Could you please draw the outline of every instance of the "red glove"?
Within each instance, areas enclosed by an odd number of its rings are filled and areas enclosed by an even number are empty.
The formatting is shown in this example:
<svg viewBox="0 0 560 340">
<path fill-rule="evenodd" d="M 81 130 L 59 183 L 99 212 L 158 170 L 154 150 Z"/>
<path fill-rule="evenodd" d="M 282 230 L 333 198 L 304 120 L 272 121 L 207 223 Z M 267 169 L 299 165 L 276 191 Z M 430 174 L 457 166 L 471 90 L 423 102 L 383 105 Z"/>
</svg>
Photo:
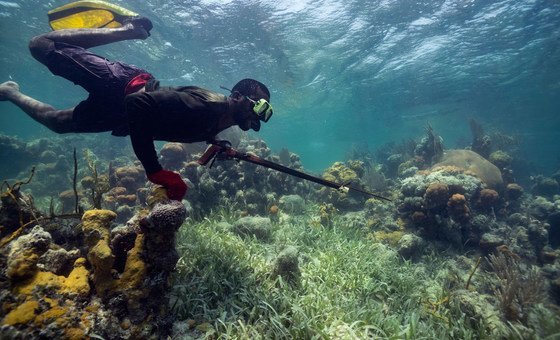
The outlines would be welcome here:
<svg viewBox="0 0 560 340">
<path fill-rule="evenodd" d="M 185 195 L 187 191 L 188 187 L 179 174 L 174 172 L 162 169 L 152 174 L 148 174 L 147 176 L 150 182 L 161 185 L 167 190 L 167 195 L 169 199 L 176 200 L 180 201 Z"/>
</svg>

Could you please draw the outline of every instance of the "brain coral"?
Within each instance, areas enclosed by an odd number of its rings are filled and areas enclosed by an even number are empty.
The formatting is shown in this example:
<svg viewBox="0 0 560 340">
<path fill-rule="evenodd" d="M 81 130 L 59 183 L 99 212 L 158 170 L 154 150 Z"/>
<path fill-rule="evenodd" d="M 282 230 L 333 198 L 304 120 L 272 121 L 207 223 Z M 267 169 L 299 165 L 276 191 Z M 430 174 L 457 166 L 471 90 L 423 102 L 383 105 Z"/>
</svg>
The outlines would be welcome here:
<svg viewBox="0 0 560 340">
<path fill-rule="evenodd" d="M 468 174 L 457 172 L 449 172 L 447 168 L 443 167 L 427 172 L 429 173 L 419 173 L 411 177 L 403 179 L 401 183 L 401 190 L 404 195 L 409 197 L 414 196 L 423 197 L 430 184 L 437 182 L 446 184 L 449 188 L 450 194 L 457 193 L 461 193 L 469 199 L 475 195 L 481 189 L 482 185 L 481 180 L 478 178 Z"/>
<path fill-rule="evenodd" d="M 434 165 L 432 169 L 443 166 L 454 166 L 474 174 L 489 187 L 494 189 L 498 189 L 503 185 L 503 181 L 500 170 L 493 164 L 475 152 L 468 150 L 446 150 L 440 162 Z"/>
</svg>

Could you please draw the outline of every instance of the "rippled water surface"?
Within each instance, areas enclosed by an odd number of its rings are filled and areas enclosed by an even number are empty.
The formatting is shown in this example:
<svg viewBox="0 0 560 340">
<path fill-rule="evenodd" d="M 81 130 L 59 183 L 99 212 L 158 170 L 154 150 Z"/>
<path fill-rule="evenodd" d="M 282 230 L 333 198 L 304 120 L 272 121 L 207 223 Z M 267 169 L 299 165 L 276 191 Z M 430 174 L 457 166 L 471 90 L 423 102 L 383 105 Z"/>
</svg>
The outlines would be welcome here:
<svg viewBox="0 0 560 340">
<path fill-rule="evenodd" d="M 132 63 L 149 70 L 165 84 L 174 85 L 192 84 L 220 91 L 219 85 L 232 86 L 239 78 L 250 77 L 262 80 L 271 90 L 276 115 L 258 134 L 276 150 L 285 147 L 300 154 L 305 168 L 320 170 L 336 160 L 341 160 L 352 145 L 366 145 L 374 149 L 386 143 L 421 136 L 427 122 L 443 137 L 446 148 L 463 147 L 470 141 L 469 119 L 475 118 L 489 131 L 496 130 L 521 137 L 523 154 L 545 172 L 556 171 L 560 164 L 560 2 L 547 0 L 477 1 L 473 0 L 427 1 L 334 1 L 288 0 L 266 1 L 128 1 L 113 2 L 149 17 L 154 23 L 153 35 L 145 41 L 124 42 L 94 49 L 108 57 Z M 66 3 L 62 1 L 13 1 L 0 1 L 0 28 L 2 32 L 0 48 L 0 78 L 17 80 L 24 92 L 62 108 L 74 105 L 86 95 L 84 91 L 68 82 L 52 75 L 29 55 L 26 45 L 30 37 L 48 30 L 46 11 Z M 0 103 L 0 132 L 27 138 L 53 135 L 49 131 L 32 121 L 10 103 Z M 113 138 L 102 133 L 98 138 Z"/>
</svg>

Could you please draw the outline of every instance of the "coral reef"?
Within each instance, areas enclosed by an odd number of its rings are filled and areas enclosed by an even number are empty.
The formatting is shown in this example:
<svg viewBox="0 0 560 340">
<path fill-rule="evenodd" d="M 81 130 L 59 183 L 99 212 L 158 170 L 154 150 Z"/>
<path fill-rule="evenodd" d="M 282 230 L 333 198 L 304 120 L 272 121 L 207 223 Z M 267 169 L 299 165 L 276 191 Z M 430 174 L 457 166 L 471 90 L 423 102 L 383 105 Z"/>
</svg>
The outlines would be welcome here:
<svg viewBox="0 0 560 340">
<path fill-rule="evenodd" d="M 449 199 L 450 194 L 448 185 L 444 183 L 438 182 L 433 182 L 428 185 L 424 194 L 424 204 L 425 208 L 430 209 L 436 209 L 434 208 L 442 207 L 446 205 Z"/>
<path fill-rule="evenodd" d="M 433 164 L 439 160 L 442 156 L 444 148 L 443 147 L 443 139 L 435 133 L 432 127 L 428 124 L 425 129 L 426 131 L 426 136 L 419 142 L 414 151 L 415 155 L 420 158 L 422 163 L 429 165 Z"/>
<path fill-rule="evenodd" d="M 447 204 L 449 216 L 455 221 L 462 223 L 467 222 L 470 216 L 470 210 L 464 195 L 458 194 L 453 194 L 449 200 Z"/>
<path fill-rule="evenodd" d="M 482 126 L 479 122 L 472 118 L 469 123 L 470 123 L 470 127 L 473 138 L 471 146 L 472 150 L 480 155 L 485 158 L 488 158 L 491 152 L 492 146 L 492 140 L 489 135 L 485 134 L 484 130 Z"/>
<path fill-rule="evenodd" d="M 111 188 L 118 187 L 123 187 L 130 193 L 134 193 L 140 188 L 144 186 L 146 180 L 145 175 L 143 168 L 139 165 L 125 165 L 127 166 L 118 167 L 114 168 L 110 175 L 109 182 Z"/>
<path fill-rule="evenodd" d="M 498 283 L 495 289 L 500 308 L 505 318 L 510 321 L 517 321 L 521 320 L 526 322 L 528 317 L 527 310 L 530 306 L 543 302 L 545 295 L 545 287 L 541 276 L 537 268 L 533 267 L 524 271 L 518 261 L 519 259 L 510 254 L 501 252 L 497 255 L 489 255 L 489 261 L 490 267 L 498 279 Z"/>
<path fill-rule="evenodd" d="M 159 159 L 161 164 L 164 168 L 169 169 L 175 171 L 179 170 L 183 167 L 184 163 L 187 159 L 187 151 L 183 144 L 179 143 L 166 143 L 161 149 L 159 155 Z"/>
<path fill-rule="evenodd" d="M 108 210 L 88 210 L 82 215 L 81 227 L 83 242 L 75 244 L 76 248 L 63 248 L 41 225 L 48 226 L 51 221 L 35 218 L 36 225 L 30 230 L 21 229 L 21 234 L 12 233 L 15 237 L 5 237 L 0 248 L 1 273 L 3 290 L 0 299 L 4 307 L 1 314 L 2 334 L 16 334 L 23 339 L 34 335 L 43 338 L 83 339 L 94 335 L 110 338 L 155 338 L 168 336 L 174 321 L 165 302 L 170 289 L 169 278 L 178 259 L 175 247 L 175 233 L 186 218 L 186 208 L 179 202 L 164 199 L 155 204 L 149 212 L 136 216 L 118 230 L 111 231 L 116 214 Z M 5 221 L 9 221 L 10 209 L 15 209 L 8 201 L 2 208 L 1 215 Z"/>
<path fill-rule="evenodd" d="M 531 192 L 535 195 L 545 196 L 551 198 L 555 195 L 560 193 L 560 186 L 557 180 L 542 175 L 538 175 L 530 178 L 533 183 L 531 188 Z"/>
<path fill-rule="evenodd" d="M 101 140 L 94 140 L 92 136 L 68 136 L 52 138 L 44 138 L 25 142 L 12 137 L 0 135 L 0 152 L 2 156 L 0 170 L 0 178 L 12 182 L 27 176 L 31 168 L 36 168 L 35 180 L 26 187 L 26 192 L 32 194 L 39 202 L 41 197 L 45 196 L 49 198 L 71 188 L 72 183 L 73 167 L 72 153 L 74 149 L 84 150 L 84 157 L 78 158 L 78 180 L 93 175 L 88 165 L 95 165 L 100 177 L 106 170 L 106 163 L 98 161 L 110 159 L 117 163 L 130 160 L 131 151 L 130 145 L 121 139 Z M 91 184 L 86 178 L 83 188 L 89 193 L 82 195 L 90 200 Z M 48 201 L 42 204 L 39 208 L 48 209 Z"/>
<path fill-rule="evenodd" d="M 468 150 L 446 150 L 441 159 L 433 168 L 444 166 L 453 166 L 476 176 L 490 188 L 500 190 L 503 184 L 502 176 L 500 170 L 494 165 L 484 158 L 472 151 Z"/>
<path fill-rule="evenodd" d="M 189 190 L 186 198 L 190 203 L 196 213 L 202 215 L 209 212 L 214 206 L 233 204 L 243 207 L 243 211 L 249 214 L 267 215 L 269 207 L 274 204 L 278 205 L 278 198 L 284 195 L 299 195 L 304 198 L 310 195 L 310 183 L 271 169 L 263 168 L 247 162 L 215 162 L 211 168 L 205 168 L 198 165 L 196 161 L 202 153 L 193 153 L 179 172 L 189 181 L 188 185 L 194 190 Z M 279 156 L 273 154 L 264 142 L 241 140 L 239 148 L 275 162 L 280 162 Z M 301 163 L 297 155 L 291 153 L 288 158 L 286 153 L 283 160 L 290 163 L 285 166 L 298 170 L 302 169 Z"/>
<path fill-rule="evenodd" d="M 29 233 L 21 236 L 13 241 L 6 247 L 1 249 L 2 254 L 6 256 L 6 265 L 2 271 L 9 282 L 10 296 L 2 295 L 2 301 L 5 308 L 3 314 L 2 325 L 26 331 L 29 337 L 36 330 L 43 337 L 76 339 L 83 338 L 91 325 L 86 311 L 82 310 L 80 301 L 88 297 L 90 290 L 86 260 L 81 256 L 74 261 L 73 267 L 63 276 L 44 269 L 37 263 L 46 261 L 42 258 L 52 246 L 52 237 L 39 226 L 35 226 Z"/>
<path fill-rule="evenodd" d="M 4 238 L 12 234 L 17 230 L 37 219 L 41 214 L 34 208 L 33 197 L 24 193 L 20 190 L 20 186 L 17 182 L 14 186 L 10 187 L 4 192 L 0 194 L 0 227 L 0 238 Z"/>
<path fill-rule="evenodd" d="M 141 204 L 146 203 L 145 186 L 146 181 L 144 172 L 141 166 L 137 165 L 128 165 L 109 169 L 109 189 L 105 191 L 102 202 L 105 207 L 116 212 L 117 216 L 116 222 L 120 223 L 124 223 L 134 215 L 135 207 Z"/>
<path fill-rule="evenodd" d="M 488 160 L 501 169 L 505 169 L 510 168 L 513 160 L 513 157 L 508 153 L 502 150 L 498 150 L 493 152 L 489 155 Z"/>
<path fill-rule="evenodd" d="M 383 191 L 387 189 L 387 183 L 383 175 L 371 166 L 371 164 L 367 165 L 362 160 L 349 160 L 344 163 L 340 162 L 336 162 L 324 171 L 323 178 L 329 181 L 345 185 L 351 185 L 356 188 L 368 191 L 373 190 L 381 190 Z M 368 197 L 355 191 L 336 190 L 326 187 L 322 187 L 317 191 L 318 199 L 324 202 L 331 204 L 337 209 L 344 211 L 355 211 L 363 208 Z"/>
<path fill-rule="evenodd" d="M 0 160 L 0 174 L 3 174 L 2 178 L 8 179 L 16 177 L 19 172 L 24 171 L 28 171 L 31 167 L 28 161 L 37 155 L 27 148 L 26 143 L 23 142 L 14 137 L 0 135 L 0 148 L 2 157 Z M 55 154 L 54 157 L 47 157 L 47 159 L 40 157 L 49 163 L 53 161 L 56 156 Z"/>
<path fill-rule="evenodd" d="M 456 166 L 461 162 L 452 162 L 455 166 L 437 164 L 430 170 L 421 171 L 400 181 L 402 197 L 399 201 L 398 208 L 408 227 L 418 231 L 421 236 L 438 241 L 450 242 L 461 247 L 465 245 L 478 246 L 483 252 L 492 252 L 495 247 L 506 244 L 512 246 L 527 260 L 536 261 L 547 243 L 547 235 L 543 233 L 543 223 L 537 220 L 516 227 L 517 233 L 508 230 L 504 222 L 495 221 L 497 217 L 504 218 L 515 215 L 519 210 L 526 209 L 543 222 L 554 211 L 553 204 L 542 197 L 534 200 L 526 207 L 522 200 L 523 188 L 515 183 L 508 184 L 503 198 L 497 190 L 487 187 L 488 178 L 497 178 L 497 169 L 473 172 Z M 472 151 L 466 156 L 461 152 L 458 159 L 471 159 Z M 487 172 L 494 173 L 491 177 L 483 174 Z M 480 158 L 474 157 L 475 162 L 480 162 Z"/>
<path fill-rule="evenodd" d="M 47 140 L 25 143 L 9 138 L 0 138 L 0 147 L 25 158 L 11 173 L 23 178 L 31 156 L 40 161 L 33 182 L 11 186 L 1 195 L 0 220 L 0 301 L 1 335 L 5 337 L 73 338 L 167 338 L 178 324 L 173 322 L 177 313 L 167 302 L 176 263 L 194 271 L 193 237 L 183 240 L 181 258 L 175 248 L 177 230 L 189 216 L 189 223 L 213 224 L 204 217 L 209 213 L 225 215 L 216 228 L 228 242 L 214 244 L 219 236 L 199 234 L 199 230 L 190 233 L 206 243 L 200 264 L 212 266 L 207 257 L 224 246 L 228 252 L 242 251 L 249 259 L 254 246 L 266 248 L 266 257 L 240 271 L 238 258 L 229 258 L 226 268 L 244 284 L 250 277 L 265 285 L 273 281 L 271 295 L 286 290 L 285 282 L 295 287 L 310 283 L 307 271 L 336 257 L 347 269 L 353 267 L 342 254 L 326 255 L 331 239 L 322 242 L 320 250 L 309 257 L 301 255 L 326 232 L 348 242 L 354 238 L 401 260 L 420 274 L 447 261 L 452 264 L 437 274 L 448 290 L 418 302 L 426 310 L 422 317 L 448 321 L 450 306 L 459 305 L 473 327 L 485 326 L 477 331 L 503 337 L 507 322 L 529 329 L 544 298 L 557 305 L 560 300 L 560 203 L 558 176 L 533 175 L 531 188 L 527 190 L 511 176 L 516 160 L 507 143 L 486 135 L 478 125 L 474 123 L 472 150 L 443 150 L 443 140 L 428 126 L 425 137 L 417 143 L 412 140 L 383 149 L 374 157 L 370 151 L 355 150 L 346 162 L 335 162 L 322 173 L 325 179 L 370 190 L 378 190 L 395 201 L 387 202 L 320 186 L 246 162 L 217 162 L 209 169 L 195 163 L 205 146 L 167 143 L 160 151 L 160 162 L 185 177 L 191 189 L 183 202 L 171 201 L 147 183 L 142 167 L 131 159 L 108 156 L 105 149 L 85 153 L 86 162 L 77 163 L 77 181 L 70 178 L 72 165 L 67 156 L 69 148 Z M 299 156 L 284 148 L 275 155 L 262 140 L 238 139 L 238 148 L 304 172 Z M 210 286 L 202 298 L 234 300 L 256 287 L 243 285 L 233 292 L 226 277 L 224 295 Z M 221 326 L 200 316 L 186 323 L 187 333 L 202 336 Z M 358 279 L 346 284 L 351 292 L 374 283 L 362 272 Z M 254 321 L 260 306 L 239 319 Z M 48 197 L 60 194 L 60 201 L 47 207 Z M 178 289 L 195 289 L 197 277 L 189 285 L 180 283 Z M 38 201 L 50 210 L 42 214 L 33 206 Z M 302 244 L 293 245 L 301 226 Z M 76 205 L 86 209 L 78 222 Z M 68 188 L 79 183 L 78 190 Z"/>
</svg>

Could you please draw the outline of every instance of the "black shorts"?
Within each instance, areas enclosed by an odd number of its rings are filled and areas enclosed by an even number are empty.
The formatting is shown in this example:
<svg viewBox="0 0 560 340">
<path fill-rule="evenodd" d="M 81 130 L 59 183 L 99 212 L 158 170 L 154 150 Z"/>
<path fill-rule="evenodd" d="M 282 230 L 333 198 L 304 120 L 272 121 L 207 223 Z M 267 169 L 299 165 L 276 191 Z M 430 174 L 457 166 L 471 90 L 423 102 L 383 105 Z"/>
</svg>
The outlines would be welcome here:
<svg viewBox="0 0 560 340">
<path fill-rule="evenodd" d="M 130 80 L 141 73 L 149 73 L 144 70 L 124 63 L 110 61 L 81 47 L 64 43 L 54 42 L 51 49 L 43 62 L 53 74 L 63 77 L 82 87 L 89 92 L 89 97 L 74 108 L 73 116 L 77 132 L 97 132 L 126 129 L 126 121 L 123 102 L 125 95 L 125 88 Z"/>
</svg>

